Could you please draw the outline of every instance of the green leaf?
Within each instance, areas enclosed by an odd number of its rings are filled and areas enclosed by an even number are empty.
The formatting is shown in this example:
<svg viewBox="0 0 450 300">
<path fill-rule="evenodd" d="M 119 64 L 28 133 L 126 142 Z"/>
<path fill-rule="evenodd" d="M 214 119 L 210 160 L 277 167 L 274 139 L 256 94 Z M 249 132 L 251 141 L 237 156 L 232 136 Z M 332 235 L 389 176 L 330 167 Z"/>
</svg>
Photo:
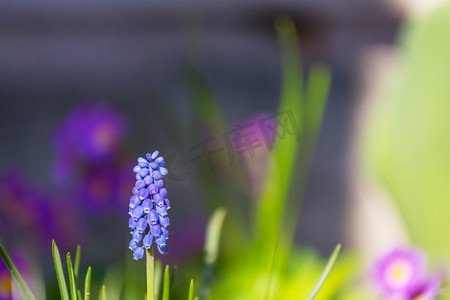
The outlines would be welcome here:
<svg viewBox="0 0 450 300">
<path fill-rule="evenodd" d="M 269 160 L 264 184 L 254 218 L 254 242 L 252 246 L 252 252 L 256 256 L 255 260 L 260 264 L 259 276 L 264 281 L 254 296 L 263 299 L 272 297 L 277 291 L 276 282 L 272 280 L 281 275 L 288 266 L 296 226 L 300 209 L 300 202 L 298 198 L 303 196 L 305 190 L 317 138 L 328 93 L 330 82 L 330 73 L 326 68 L 319 66 L 312 66 L 308 78 L 308 87 L 304 85 L 298 37 L 294 23 L 290 18 L 282 17 L 276 20 L 275 25 L 280 45 L 282 66 L 282 74 L 280 102 L 278 110 L 278 120 L 282 126 L 277 129 L 277 134 Z M 297 200 L 289 202 L 290 196 L 295 194 Z M 290 130 L 291 136 L 286 133 L 286 127 Z"/>
<path fill-rule="evenodd" d="M 307 300 L 313 300 L 317 295 L 320 290 L 328 277 L 332 268 L 336 261 L 339 254 L 341 248 L 341 244 L 338 244 L 334 250 L 327 263 L 319 279 L 310 293 L 307 298 Z"/>
<path fill-rule="evenodd" d="M 102 287 L 102 298 L 100 299 L 105 300 L 107 299 L 106 292 L 106 288 L 104 284 Z"/>
<path fill-rule="evenodd" d="M 433 261 L 440 260 L 444 257 L 449 257 L 450 249 L 450 238 L 437 232 L 450 232 L 450 187 L 449 180 L 450 158 L 449 120 L 450 108 L 450 58 L 448 50 L 450 46 L 450 34 L 442 34 L 450 32 L 450 4 L 447 0 L 444 4 L 425 17 L 407 24 L 401 34 L 401 57 L 393 70 L 389 69 L 389 73 L 382 90 L 370 105 L 371 111 L 366 120 L 366 125 L 361 135 L 362 152 L 365 159 L 365 165 L 378 181 L 375 185 L 382 185 L 395 202 L 414 244 L 423 248 Z"/>
<path fill-rule="evenodd" d="M 324 111 L 326 105 L 331 83 L 331 73 L 329 69 L 323 65 L 319 64 L 311 67 L 308 78 L 306 90 L 306 97 L 307 101 L 305 104 L 305 108 L 307 113 L 305 116 L 305 134 L 308 134 L 308 139 L 315 139 L 320 129 Z"/>
<path fill-rule="evenodd" d="M 171 273 L 170 282 L 170 290 L 172 291 L 174 284 L 175 280 L 178 270 L 178 266 L 176 265 L 174 265 Z"/>
<path fill-rule="evenodd" d="M 8 269 L 14 282 L 17 289 L 20 294 L 22 299 L 36 300 L 34 299 L 36 299 L 22 277 L 13 263 L 8 254 L 1 241 L 0 242 L 0 254 Z"/>
<path fill-rule="evenodd" d="M 208 84 L 200 72 L 189 65 L 185 65 L 183 77 L 196 109 L 196 112 L 203 123 L 208 130 L 216 131 L 217 130 L 222 130 L 228 126 L 219 104 Z"/>
<path fill-rule="evenodd" d="M 85 279 L 85 286 L 84 299 L 86 300 L 90 300 L 91 294 L 90 290 L 91 286 L 91 267 L 88 267 L 88 268 Z"/>
<path fill-rule="evenodd" d="M 60 254 L 57 246 L 54 240 L 52 242 L 52 254 L 56 272 L 61 298 L 63 300 L 70 300 L 68 292 L 64 273 L 61 260 Z"/>
<path fill-rule="evenodd" d="M 219 251 L 219 247 L 221 232 L 224 220 L 227 213 L 226 209 L 220 206 L 214 213 L 210 219 L 207 227 L 205 243 L 204 249 L 205 253 L 205 257 L 204 261 L 208 264 L 214 264 L 217 259 Z"/>
<path fill-rule="evenodd" d="M 166 265 L 164 272 L 163 290 L 162 299 L 163 300 L 169 300 L 170 292 L 170 278 L 169 265 Z"/>
<path fill-rule="evenodd" d="M 205 251 L 204 266 L 204 270 L 203 279 L 200 291 L 200 299 L 206 299 L 209 297 L 211 281 L 212 281 L 213 269 L 218 256 L 219 250 L 220 239 L 223 223 L 225 219 L 227 212 L 225 208 L 219 207 L 214 213 L 210 219 L 207 227 L 204 250 Z"/>
<path fill-rule="evenodd" d="M 66 258 L 68 273 L 69 280 L 70 294 L 72 300 L 76 300 L 77 297 L 76 286 L 75 278 L 73 268 L 70 253 L 71 252 L 67 253 Z"/>
<path fill-rule="evenodd" d="M 256 217 L 256 236 L 259 241 L 258 249 L 261 247 L 261 243 L 273 246 L 276 244 L 282 224 L 284 209 L 287 200 L 293 172 L 300 144 L 297 136 L 285 136 L 284 138 L 278 137 L 275 141 L 268 165 L 267 176 L 262 190 Z M 286 118 L 290 117 L 290 122 L 292 127 L 297 129 L 297 133 L 303 131 L 304 98 L 303 96 L 302 71 L 299 54 L 299 49 L 296 31 L 292 20 L 285 18 L 281 18 L 277 20 L 276 25 L 281 50 L 282 66 L 281 98 L 278 111 L 281 114 L 286 114 Z M 266 251 L 264 260 L 273 255 L 273 248 Z"/>
<path fill-rule="evenodd" d="M 117 262 L 109 265 L 106 271 L 104 278 L 103 283 L 106 287 L 106 291 L 108 295 L 109 300 L 118 300 L 126 297 L 122 292 L 124 285 L 124 266 L 121 260 Z M 121 296 L 122 294 L 122 298 L 120 298 Z"/>
<path fill-rule="evenodd" d="M 80 290 L 78 288 L 77 293 L 77 298 L 78 300 L 82 300 L 83 298 Z"/>
<path fill-rule="evenodd" d="M 74 273 L 75 279 L 78 279 L 79 270 L 81 254 L 81 246 L 79 245 L 77 245 L 75 260 L 74 267 Z"/>
<path fill-rule="evenodd" d="M 192 278 L 190 282 L 188 297 L 188 300 L 193 300 L 194 298 L 194 281 Z"/>
</svg>

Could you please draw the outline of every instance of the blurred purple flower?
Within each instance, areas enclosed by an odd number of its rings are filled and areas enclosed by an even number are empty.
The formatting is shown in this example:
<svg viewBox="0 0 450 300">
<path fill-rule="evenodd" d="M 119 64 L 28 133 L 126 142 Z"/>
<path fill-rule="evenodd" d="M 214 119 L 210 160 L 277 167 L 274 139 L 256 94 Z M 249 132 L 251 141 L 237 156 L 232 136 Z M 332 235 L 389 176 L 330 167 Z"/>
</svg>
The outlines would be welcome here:
<svg viewBox="0 0 450 300">
<path fill-rule="evenodd" d="M 205 234 L 205 229 L 208 221 L 199 216 L 181 221 L 180 225 L 171 237 L 171 242 L 172 246 L 171 255 L 166 257 L 162 258 L 164 264 L 179 264 L 186 260 L 191 256 L 202 255 L 204 246 Z"/>
<path fill-rule="evenodd" d="M 105 213 L 121 209 L 126 202 L 130 192 L 130 188 L 134 183 L 135 178 L 129 174 L 129 171 L 116 166 L 104 167 L 98 167 L 94 166 L 85 170 L 85 173 L 75 190 L 76 200 L 84 207 L 88 209 L 85 211 L 91 211 L 97 215 L 100 213 Z"/>
<path fill-rule="evenodd" d="M 125 120 L 113 108 L 106 104 L 97 104 L 83 103 L 74 110 L 67 118 L 55 134 L 53 143 L 56 153 L 56 159 L 52 171 L 52 176 L 56 182 L 63 182 L 68 179 L 75 166 L 78 162 L 97 163 L 103 163 L 112 159 L 117 152 L 125 134 Z"/>
<path fill-rule="evenodd" d="M 0 300 L 8 300 L 12 299 L 12 289 L 10 273 L 3 262 L 1 262 L 0 265 Z"/>
<path fill-rule="evenodd" d="M 74 195 L 67 194 L 65 195 L 57 195 L 54 200 L 53 204 L 51 208 L 52 222 L 51 226 L 48 230 L 51 234 L 51 239 L 46 241 L 45 246 L 48 247 L 51 243 L 52 239 L 57 240 L 59 245 L 63 248 L 72 248 L 79 244 L 83 244 L 87 238 L 88 232 L 83 227 L 85 220 L 83 219 L 85 211 L 81 212 L 74 200 Z"/>
<path fill-rule="evenodd" d="M 49 228 L 52 226 L 51 221 L 50 204 L 49 197 L 27 180 L 18 172 L 8 172 L 0 178 L 0 234 L 9 238 L 18 238 L 26 236 L 31 239 L 36 237 L 42 240 L 51 240 L 50 232 Z"/>
<path fill-rule="evenodd" d="M 426 275 L 426 256 L 419 249 L 412 249 L 396 248 L 382 257 L 375 265 L 373 277 L 375 284 L 386 297 L 393 297 L 406 298 L 412 289 L 416 288 L 424 279 Z"/>
<path fill-rule="evenodd" d="M 434 300 L 437 296 L 440 291 L 442 280 L 441 276 L 435 273 L 434 275 L 426 279 L 416 286 L 412 288 L 408 291 L 408 299 L 415 300 Z"/>
</svg>

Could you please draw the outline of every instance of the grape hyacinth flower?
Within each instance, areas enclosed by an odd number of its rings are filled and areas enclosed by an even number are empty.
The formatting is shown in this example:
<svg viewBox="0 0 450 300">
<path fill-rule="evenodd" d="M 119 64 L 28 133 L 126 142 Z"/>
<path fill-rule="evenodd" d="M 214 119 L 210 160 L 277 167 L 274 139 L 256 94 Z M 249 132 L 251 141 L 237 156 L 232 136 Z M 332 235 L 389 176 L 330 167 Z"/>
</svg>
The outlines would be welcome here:
<svg viewBox="0 0 450 300">
<path fill-rule="evenodd" d="M 373 276 L 374 282 L 381 292 L 389 299 L 395 298 L 404 299 L 409 299 L 408 294 L 419 285 L 422 283 L 426 275 L 426 256 L 419 249 L 410 249 L 396 248 L 384 256 L 376 263 Z"/>
<path fill-rule="evenodd" d="M 170 203 L 167 198 L 167 191 L 164 185 L 164 178 L 168 173 L 165 164 L 164 158 L 160 156 L 158 151 L 155 151 L 151 154 L 147 154 L 145 158 L 139 157 L 137 160 L 138 164 L 132 169 L 136 175 L 136 182 L 132 190 L 133 195 L 131 196 L 129 204 L 129 226 L 132 237 L 128 247 L 133 251 L 133 257 L 136 261 L 144 257 L 144 249 L 150 249 L 154 243 L 158 250 L 162 255 L 168 252 L 167 240 L 170 236 L 167 228 L 170 224 L 170 220 L 167 212 L 170 207 Z"/>
</svg>

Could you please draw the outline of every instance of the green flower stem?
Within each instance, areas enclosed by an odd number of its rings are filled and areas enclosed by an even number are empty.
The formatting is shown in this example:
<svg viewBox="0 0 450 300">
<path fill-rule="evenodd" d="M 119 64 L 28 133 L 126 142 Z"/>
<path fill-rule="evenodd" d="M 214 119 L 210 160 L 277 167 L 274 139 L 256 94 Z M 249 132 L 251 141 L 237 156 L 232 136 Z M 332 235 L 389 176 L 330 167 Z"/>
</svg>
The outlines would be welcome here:
<svg viewBox="0 0 450 300">
<path fill-rule="evenodd" d="M 146 250 L 146 263 L 147 283 L 147 300 L 153 300 L 155 299 L 154 286 L 154 268 L 155 270 L 154 261 L 154 252 L 153 245 L 151 248 Z"/>
</svg>

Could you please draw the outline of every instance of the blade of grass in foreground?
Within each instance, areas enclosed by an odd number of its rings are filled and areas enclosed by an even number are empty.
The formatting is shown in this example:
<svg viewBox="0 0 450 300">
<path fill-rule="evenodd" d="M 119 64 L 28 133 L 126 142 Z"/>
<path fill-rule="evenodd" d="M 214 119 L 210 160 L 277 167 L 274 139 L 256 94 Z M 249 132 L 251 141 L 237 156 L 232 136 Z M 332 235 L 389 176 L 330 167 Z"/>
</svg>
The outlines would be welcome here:
<svg viewBox="0 0 450 300">
<path fill-rule="evenodd" d="M 63 269 L 60 254 L 57 246 L 54 240 L 52 242 L 52 252 L 58 283 L 60 291 L 61 299 L 64 300 L 70 300 L 69 296 L 66 283 Z"/>
<path fill-rule="evenodd" d="M 205 248 L 204 271 L 202 285 L 200 291 L 200 299 L 204 300 L 209 298 L 209 294 L 210 286 L 212 280 L 212 276 L 213 268 L 218 256 L 220 239 L 222 227 L 227 211 L 223 208 L 218 208 L 214 213 L 209 222 L 207 228 L 205 244 Z"/>
<path fill-rule="evenodd" d="M 75 260 L 74 265 L 74 273 L 75 279 L 78 279 L 79 270 L 81 254 L 81 246 L 79 245 L 77 245 Z"/>
<path fill-rule="evenodd" d="M 341 248 L 341 244 L 338 244 L 334 250 L 327 263 L 319 279 L 313 289 L 310 293 L 306 299 L 308 300 L 312 300 L 315 298 L 325 282 L 330 273 L 331 270 L 339 254 Z"/>
<path fill-rule="evenodd" d="M 178 266 L 176 265 L 174 265 L 171 273 L 170 280 L 170 290 L 172 291 L 173 286 L 174 284 L 178 269 Z"/>
<path fill-rule="evenodd" d="M 123 276 L 124 278 L 123 270 L 124 266 L 121 260 L 116 263 L 109 266 L 106 272 L 104 277 L 103 284 L 107 287 L 106 290 L 109 300 L 119 300 L 122 293 L 124 282 Z M 125 299 L 129 299 L 124 297 L 123 297 Z"/>
<path fill-rule="evenodd" d="M 0 254 L 8 269 L 14 282 L 16 287 L 19 292 L 22 299 L 26 299 L 33 300 L 37 299 L 35 297 L 28 286 L 25 282 L 8 255 L 5 248 L 3 246 L 1 240 L 0 243 Z"/>
<path fill-rule="evenodd" d="M 194 281 L 195 280 L 191 279 L 190 284 L 188 296 L 188 300 L 193 300 L 194 298 Z"/>
<path fill-rule="evenodd" d="M 106 294 L 106 288 L 104 284 L 102 287 L 102 300 L 106 300 L 107 299 Z"/>
<path fill-rule="evenodd" d="M 166 265 L 164 272 L 163 292 L 162 299 L 163 300 L 169 300 L 170 292 L 170 278 L 169 265 Z"/>
<path fill-rule="evenodd" d="M 85 284 L 85 288 L 84 299 L 86 300 L 90 300 L 90 295 L 91 295 L 90 291 L 91 283 L 91 267 L 88 267 L 87 274 L 86 272 Z"/>
<path fill-rule="evenodd" d="M 77 295 L 76 288 L 75 277 L 73 269 L 72 262 L 71 258 L 70 253 L 67 253 L 66 258 L 68 273 L 69 280 L 70 294 L 72 300 L 77 300 Z"/>
</svg>

